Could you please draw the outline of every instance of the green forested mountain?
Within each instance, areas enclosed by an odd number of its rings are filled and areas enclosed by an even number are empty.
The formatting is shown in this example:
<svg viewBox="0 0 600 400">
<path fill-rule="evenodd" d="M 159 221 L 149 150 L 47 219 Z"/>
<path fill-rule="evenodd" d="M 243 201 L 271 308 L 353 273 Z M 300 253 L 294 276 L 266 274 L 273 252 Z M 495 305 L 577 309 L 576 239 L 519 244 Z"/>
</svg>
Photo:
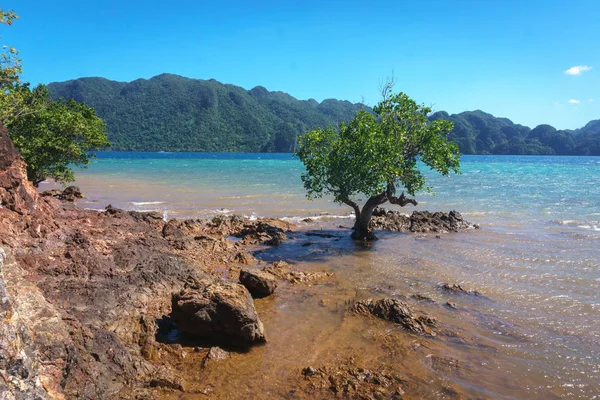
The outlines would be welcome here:
<svg viewBox="0 0 600 400">
<path fill-rule="evenodd" d="M 108 135 L 113 150 L 153 151 L 206 151 L 293 152 L 297 136 L 313 128 L 349 121 L 363 105 L 328 98 L 320 103 L 314 100 L 298 100 L 284 92 L 271 92 L 260 85 L 250 90 L 212 80 L 192 79 L 170 74 L 163 74 L 147 80 L 139 79 L 129 83 L 112 81 L 101 78 L 85 78 L 64 82 L 52 83 L 48 85 L 53 97 L 73 98 L 95 108 L 98 114 L 107 123 Z M 548 125 L 541 125 L 532 129 L 478 110 L 449 115 L 441 110 L 430 117 L 453 120 L 455 127 L 451 135 L 463 154 L 519 154 L 600 155 L 600 120 L 592 121 L 582 128 L 574 130 L 558 130 Z"/>
<path fill-rule="evenodd" d="M 101 78 L 84 78 L 47 85 L 54 97 L 73 98 L 95 108 L 98 114 L 107 124 L 108 136 L 114 150 L 150 151 L 202 151 L 289 152 L 294 150 L 296 137 L 309 129 L 349 121 L 360 108 L 360 104 L 330 99 L 319 103 L 314 100 L 301 101 L 283 92 L 270 92 L 263 87 L 258 86 L 248 91 L 240 87 L 209 80 L 192 79 L 170 74 L 163 74 L 147 80 L 139 79 L 129 83 L 112 81 Z"/>
<path fill-rule="evenodd" d="M 600 155 L 600 120 L 592 121 L 583 128 L 574 131 L 568 130 L 558 130 L 551 126 L 543 124 L 531 129 L 523 125 L 515 124 L 507 118 L 498 118 L 479 110 L 450 115 L 442 111 L 433 114 L 430 118 L 439 118 L 450 120 L 454 123 L 454 129 L 449 138 L 457 143 L 464 154 L 507 154 L 530 155 Z"/>
</svg>

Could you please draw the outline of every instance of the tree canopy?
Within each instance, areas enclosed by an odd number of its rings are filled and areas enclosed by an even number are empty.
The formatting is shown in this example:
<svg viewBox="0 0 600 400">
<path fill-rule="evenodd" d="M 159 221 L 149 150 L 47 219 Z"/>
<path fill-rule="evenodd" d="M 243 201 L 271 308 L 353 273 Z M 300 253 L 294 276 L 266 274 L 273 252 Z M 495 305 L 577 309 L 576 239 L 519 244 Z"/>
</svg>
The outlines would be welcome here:
<svg viewBox="0 0 600 400">
<path fill-rule="evenodd" d="M 92 108 L 72 100 L 52 99 L 45 85 L 39 85 L 31 91 L 28 83 L 21 81 L 22 68 L 17 49 L 3 45 L 3 52 L 0 56 L 0 122 L 6 126 L 13 141 L 27 164 L 28 177 L 36 186 L 45 179 L 51 178 L 59 182 L 74 181 L 74 174 L 70 166 L 87 166 L 93 156 L 92 151 L 108 146 L 105 125 Z M 10 26 L 19 17 L 13 12 L 0 10 L 0 23 Z"/>
<path fill-rule="evenodd" d="M 419 162 L 444 175 L 459 171 L 460 154 L 457 145 L 447 139 L 454 126 L 451 122 L 439 119 L 429 120 L 430 108 L 417 103 L 404 93 L 391 94 L 391 85 L 387 85 L 383 92 L 383 99 L 374 109 L 375 115 L 364 110 L 359 111 L 347 125 L 342 123 L 337 131 L 333 126 L 313 130 L 300 137 L 296 154 L 305 165 L 307 171 L 301 176 L 309 198 L 319 197 L 325 194 L 331 194 L 336 202 L 347 204 L 355 210 L 356 220 L 353 237 L 362 240 L 375 238 L 369 227 L 373 209 L 386 202 L 404 206 L 410 203 L 416 205 L 416 200 L 406 197 L 403 193 L 396 197 L 396 190 L 401 187 L 412 196 L 426 188 L 426 178 L 419 168 Z M 369 197 L 362 210 L 354 198 L 359 195 L 365 195 Z"/>
<path fill-rule="evenodd" d="M 50 178 L 58 182 L 68 182 L 76 180 L 71 165 L 82 167 L 87 166 L 93 156 L 89 151 L 101 149 L 109 145 L 105 133 L 105 126 L 102 120 L 96 116 L 95 111 L 84 104 L 71 100 L 50 100 L 46 86 L 39 86 L 31 92 L 28 107 L 33 111 L 13 120 L 8 125 L 9 132 L 13 142 L 20 151 L 27 164 L 28 179 L 32 181 L 35 186 L 46 179 Z"/>
</svg>

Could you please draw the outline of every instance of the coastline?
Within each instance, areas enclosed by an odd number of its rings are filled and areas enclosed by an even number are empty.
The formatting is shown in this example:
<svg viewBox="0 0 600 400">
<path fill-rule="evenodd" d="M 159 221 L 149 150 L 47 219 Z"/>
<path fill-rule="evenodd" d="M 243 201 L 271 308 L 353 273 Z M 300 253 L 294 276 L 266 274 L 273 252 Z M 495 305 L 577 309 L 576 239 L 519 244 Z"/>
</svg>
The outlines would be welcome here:
<svg viewBox="0 0 600 400">
<path fill-rule="evenodd" d="M 29 380 L 45 376 L 44 390 L 77 398 L 94 393 L 98 398 L 265 398 L 314 398 L 376 396 L 403 398 L 461 398 L 511 396 L 517 398 L 577 398 L 574 389 L 590 394 L 593 374 L 571 387 L 570 381 L 554 383 L 549 377 L 568 367 L 567 363 L 553 363 L 564 356 L 556 348 L 565 347 L 570 358 L 573 346 L 597 346 L 566 319 L 552 326 L 539 319 L 539 312 L 527 308 L 531 300 L 507 293 L 507 287 L 517 293 L 514 282 L 505 278 L 521 273 L 506 256 L 521 251 L 520 243 L 526 243 L 527 255 L 543 266 L 541 279 L 555 260 L 543 260 L 544 241 L 526 232 L 491 229 L 449 234 L 381 233 L 379 241 L 365 247 L 350 240 L 346 221 L 319 219 L 293 226 L 277 219 L 248 219 L 250 239 L 246 240 L 231 226 L 212 226 L 212 219 L 164 220 L 164 213 L 111 210 L 97 212 L 49 197 L 39 197 L 23 182 L 36 206 L 19 213 L 7 207 L 0 209 L 0 225 L 6 233 L 2 245 L 10 256 L 2 269 L 13 304 L 41 301 L 34 307 L 23 307 L 19 317 L 25 329 L 35 329 L 42 342 L 25 340 L 31 362 L 23 361 Z M 261 270 L 281 260 L 288 262 L 298 282 L 280 278 L 274 295 L 252 301 L 265 330 L 267 343 L 244 349 L 224 348 L 222 354 L 213 344 L 185 342 L 171 324 L 172 295 L 205 279 L 236 282 L 240 269 Z M 351 312 L 353 304 L 370 299 L 393 299 L 405 303 L 413 318 L 436 319 L 429 334 L 411 333 L 397 323 Z M 528 288 L 536 307 L 560 316 L 544 298 L 563 296 L 545 288 L 538 293 Z M 47 353 L 52 348 L 51 362 L 36 370 L 33 361 Z M 264 244 L 273 239 L 274 228 L 282 229 L 287 239 Z M 26 314 L 37 307 L 48 315 Z M 569 270 L 578 265 L 562 259 Z M 11 371 L 24 371 L 12 362 Z M 575 364 L 571 375 L 580 373 Z M 18 374 L 12 378 L 29 381 Z M 485 284 L 494 279 L 502 284 Z"/>
</svg>

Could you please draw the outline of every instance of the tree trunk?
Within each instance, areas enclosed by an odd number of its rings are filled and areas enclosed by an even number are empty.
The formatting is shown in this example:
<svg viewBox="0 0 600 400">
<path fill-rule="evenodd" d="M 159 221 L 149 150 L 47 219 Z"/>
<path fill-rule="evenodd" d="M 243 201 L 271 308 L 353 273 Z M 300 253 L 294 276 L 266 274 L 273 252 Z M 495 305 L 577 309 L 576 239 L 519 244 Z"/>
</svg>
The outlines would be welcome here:
<svg viewBox="0 0 600 400">
<path fill-rule="evenodd" d="M 372 216 L 373 209 L 367 211 L 365 206 L 362 211 L 358 211 L 356 215 L 356 220 L 354 226 L 354 230 L 351 236 L 354 240 L 366 241 L 370 241 L 377 240 L 377 238 L 370 227 L 370 223 Z"/>
<path fill-rule="evenodd" d="M 388 201 L 393 204 L 403 207 L 409 204 L 417 205 L 419 203 L 416 200 L 405 197 L 403 192 L 399 197 L 395 196 L 395 184 L 389 183 L 386 191 L 376 196 L 371 196 L 362 209 L 355 203 L 349 200 L 343 201 L 354 209 L 356 218 L 354 227 L 354 231 L 351 236 L 353 240 L 368 241 L 372 241 L 377 239 L 370 225 L 374 209 L 378 206 L 383 204 Z"/>
<path fill-rule="evenodd" d="M 379 195 L 370 197 L 361 210 L 356 206 L 355 211 L 356 219 L 352 236 L 353 240 L 370 241 L 377 239 L 370 226 L 373 210 L 378 206 L 386 202 L 387 200 L 387 195 L 385 192 Z"/>
</svg>

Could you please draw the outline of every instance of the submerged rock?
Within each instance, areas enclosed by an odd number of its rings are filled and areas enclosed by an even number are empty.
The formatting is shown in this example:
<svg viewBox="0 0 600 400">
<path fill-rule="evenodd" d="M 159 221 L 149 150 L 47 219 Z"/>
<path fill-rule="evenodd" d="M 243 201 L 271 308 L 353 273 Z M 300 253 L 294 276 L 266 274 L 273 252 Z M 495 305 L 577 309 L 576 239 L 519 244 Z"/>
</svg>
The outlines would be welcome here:
<svg viewBox="0 0 600 400">
<path fill-rule="evenodd" d="M 214 362 L 222 361 L 228 359 L 230 355 L 229 352 L 228 352 L 217 346 L 213 346 L 215 347 L 211 347 L 209 351 L 202 361 L 202 368 L 205 368 L 209 363 Z"/>
<path fill-rule="evenodd" d="M 361 314 L 370 314 L 379 318 L 392 322 L 397 323 L 410 332 L 422 335 L 427 334 L 435 337 L 435 333 L 431 329 L 435 324 L 435 320 L 431 317 L 420 315 L 416 315 L 407 304 L 397 299 L 386 298 L 378 300 L 370 299 L 356 302 L 350 307 L 350 311 Z"/>
<path fill-rule="evenodd" d="M 328 366 L 322 367 L 317 369 L 310 366 L 302 369 L 302 374 L 307 384 L 302 389 L 305 393 L 313 398 L 330 398 L 332 391 L 336 397 L 351 399 L 402 399 L 405 393 L 402 386 L 405 382 L 405 380 L 395 375 L 390 374 L 384 371 L 375 371 L 350 365 L 346 366 L 341 365 L 336 367 Z M 329 393 L 324 392 L 326 389 Z"/>
<path fill-rule="evenodd" d="M 273 293 L 277 286 L 277 281 L 275 276 L 265 271 L 259 270 L 255 270 L 241 269 L 239 279 L 240 283 L 246 287 L 253 297 L 258 298 L 266 297 Z"/>
<path fill-rule="evenodd" d="M 307 272 L 295 270 L 292 269 L 291 265 L 284 261 L 278 261 L 266 266 L 262 270 L 282 279 L 283 279 L 295 284 L 300 283 L 312 283 L 332 276 L 332 273 L 324 272 Z"/>
<path fill-rule="evenodd" d="M 266 342 L 263 325 L 256 312 L 252 298 L 244 286 L 232 283 L 205 280 L 193 288 L 184 289 L 172 297 L 172 317 L 177 325 L 183 332 L 196 336 L 200 339 L 216 342 L 223 342 L 235 346 L 247 347 L 259 343 Z"/>
<path fill-rule="evenodd" d="M 473 290 L 467 290 L 463 288 L 460 284 L 454 284 L 444 283 L 439 287 L 443 290 L 455 293 L 462 294 L 467 294 L 477 296 L 481 296 L 481 293 L 477 291 Z"/>
</svg>

